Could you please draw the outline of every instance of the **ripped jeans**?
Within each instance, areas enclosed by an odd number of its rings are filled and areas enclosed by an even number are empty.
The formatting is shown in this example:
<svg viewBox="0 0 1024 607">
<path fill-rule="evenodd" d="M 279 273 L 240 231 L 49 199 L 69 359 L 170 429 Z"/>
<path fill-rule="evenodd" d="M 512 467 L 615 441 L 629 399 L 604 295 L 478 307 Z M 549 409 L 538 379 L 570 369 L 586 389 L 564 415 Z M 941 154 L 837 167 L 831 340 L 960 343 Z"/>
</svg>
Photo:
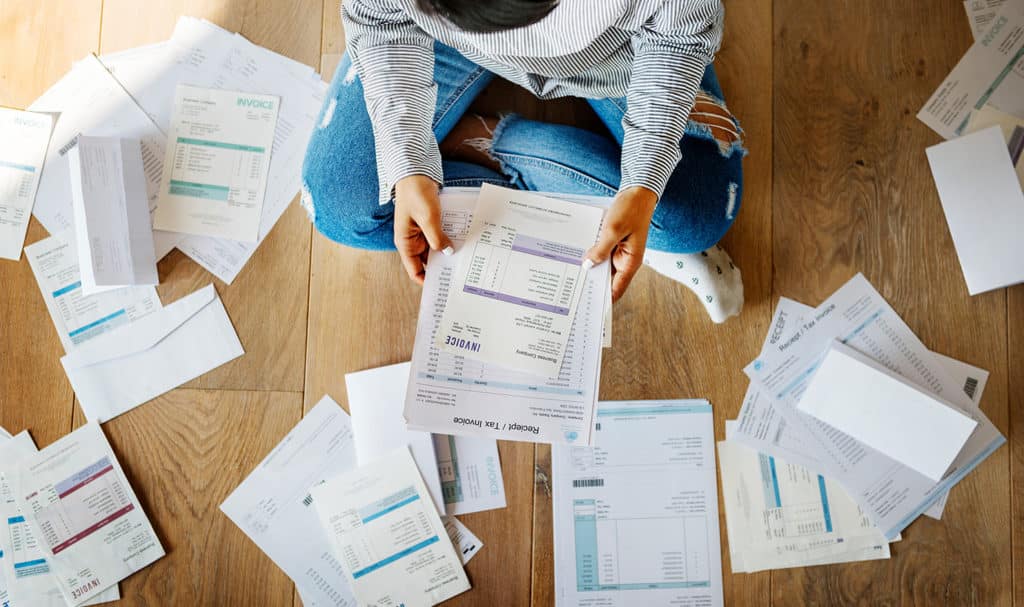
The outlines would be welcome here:
<svg viewBox="0 0 1024 607">
<path fill-rule="evenodd" d="M 358 249 L 393 250 L 393 203 L 379 205 L 373 130 L 365 105 L 362 87 L 347 54 L 336 70 L 304 159 L 302 201 L 318 230 L 332 240 Z M 653 214 L 647 247 L 672 253 L 694 253 L 711 247 L 723 237 L 739 211 L 742 192 L 742 158 L 745 153 L 739 140 L 740 127 L 725 107 L 713 67 L 709 65 L 703 76 L 698 102 L 681 143 L 682 157 Z M 500 173 L 483 166 L 444 159 L 444 186 L 478 186 L 485 182 L 525 190 L 611 196 L 618 190 L 625 99 L 587 99 L 610 133 L 611 137 L 570 126 L 538 122 L 512 115 L 504 117 L 495 131 L 491 153 L 503 167 Z M 448 46 L 435 44 L 435 79 L 438 89 L 433 129 L 438 142 L 445 137 L 495 75 L 476 65 Z"/>
</svg>

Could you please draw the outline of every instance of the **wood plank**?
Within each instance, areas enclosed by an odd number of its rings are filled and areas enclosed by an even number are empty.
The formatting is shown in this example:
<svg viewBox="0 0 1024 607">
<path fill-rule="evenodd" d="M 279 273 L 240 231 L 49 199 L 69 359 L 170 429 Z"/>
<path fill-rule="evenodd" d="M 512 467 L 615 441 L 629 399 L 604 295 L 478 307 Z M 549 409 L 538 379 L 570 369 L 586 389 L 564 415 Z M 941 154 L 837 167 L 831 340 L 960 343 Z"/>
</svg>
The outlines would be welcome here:
<svg viewBox="0 0 1024 607">
<path fill-rule="evenodd" d="M 1012 503 L 1011 537 L 1012 547 L 1011 562 L 1014 566 L 1012 584 L 1014 605 L 1024 605 L 1024 569 L 1021 565 L 1024 561 L 1024 286 L 1018 286 L 1008 289 L 1008 364 L 1009 378 L 1008 385 L 1010 420 L 1009 436 L 1011 483 L 1010 492 Z"/>
<path fill-rule="evenodd" d="M 218 508 L 226 498 L 301 418 L 302 402 L 300 393 L 192 390 L 179 388 L 102 426 L 168 555 L 121 584 L 122 605 L 291 605 L 295 585 Z M 84 416 L 76 406 L 76 427 L 84 422 Z"/>
<path fill-rule="evenodd" d="M 173 301 L 211 282 L 215 283 L 247 354 L 187 384 L 194 388 L 299 391 L 303 389 L 305 364 L 304 360 L 311 226 L 304 213 L 293 203 L 232 285 L 225 285 L 176 250 L 159 264 L 161 280 L 160 295 L 165 302 Z M 322 0 L 305 0 L 285 3 L 255 0 L 224 2 L 209 0 L 187 0 L 162 2 L 157 5 L 144 5 L 128 0 L 107 0 L 103 7 L 102 52 L 108 52 L 168 39 L 180 14 L 206 18 L 231 31 L 237 31 L 253 42 L 312 66 L 319 66 Z"/>
<path fill-rule="evenodd" d="M 3 295 L 0 299 L 0 339 L 3 350 L 0 354 L 0 425 L 14 433 L 27 428 L 40 444 L 49 444 L 70 430 L 73 394 L 59 361 L 63 350 L 27 260 L 23 257 L 18 261 L 0 260 L 0 283 Z M 39 3 L 14 0 L 0 0 L 0 105 L 24 108 L 69 70 L 73 62 L 95 50 L 100 30 L 99 12 L 101 0 L 65 0 Z M 33 218 L 28 229 L 26 245 L 47 237 L 45 230 Z"/>
<path fill-rule="evenodd" d="M 815 3 L 779 0 L 775 2 L 774 84 L 775 110 L 774 227 L 775 293 L 815 304 L 861 270 L 930 348 L 987 368 L 992 375 L 981 407 L 1004 433 L 1008 426 L 1006 382 L 1006 299 L 1002 292 L 968 297 L 925 158 L 924 148 L 940 139 L 913 116 L 970 44 L 971 38 L 960 2 L 933 3 L 926 12 L 913 4 L 875 1 Z M 774 572 L 772 580 L 773 601 L 778 604 L 840 604 L 867 599 L 877 604 L 1010 604 L 1010 513 L 1008 449 L 1003 448 L 954 489 L 942 522 L 920 519 L 907 530 L 888 561 Z"/>
</svg>

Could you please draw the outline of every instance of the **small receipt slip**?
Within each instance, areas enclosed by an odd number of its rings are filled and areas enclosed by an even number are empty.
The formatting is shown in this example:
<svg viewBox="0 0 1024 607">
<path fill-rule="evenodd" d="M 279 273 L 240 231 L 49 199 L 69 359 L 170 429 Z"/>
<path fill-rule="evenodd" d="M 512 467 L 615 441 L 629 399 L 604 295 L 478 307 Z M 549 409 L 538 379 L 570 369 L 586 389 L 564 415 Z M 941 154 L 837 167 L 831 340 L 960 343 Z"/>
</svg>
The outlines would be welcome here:
<svg viewBox="0 0 1024 607">
<path fill-rule="evenodd" d="M 80 605 L 165 555 L 163 548 L 99 426 L 88 424 L 48 447 L 21 460 L 11 480 L 15 497 L 29 527 L 45 549 L 52 573 L 68 605 Z"/>
<path fill-rule="evenodd" d="M 53 122 L 51 115 L 0 108 L 0 258 L 19 260 L 49 141 Z"/>
<path fill-rule="evenodd" d="M 976 427 L 978 423 L 955 406 L 947 403 L 841 342 L 834 341 L 800 399 L 797 408 L 872 448 L 936 481 L 940 481 Z"/>
<path fill-rule="evenodd" d="M 992 126 L 981 131 L 928 148 L 926 153 L 970 295 L 1024 282 L 1024 206 L 1024 195 L 1000 126 Z"/>
<path fill-rule="evenodd" d="M 141 143 L 137 140 L 88 136 L 79 136 L 77 145 L 68 152 L 74 218 L 83 292 L 88 295 L 107 289 L 137 285 L 157 285 L 158 278 Z"/>
<path fill-rule="evenodd" d="M 557 376 L 561 368 L 586 273 L 583 263 L 584 253 L 596 240 L 603 216 L 602 209 L 484 184 L 482 188 L 467 239 L 463 246 L 466 250 L 454 278 L 442 320 L 436 338 L 438 346 L 445 351 L 548 378 Z"/>
<path fill-rule="evenodd" d="M 160 197 L 154 219 L 155 229 L 252 242 L 257 241 L 280 102 L 279 97 L 178 85 L 166 153 Z"/>
<path fill-rule="evenodd" d="M 454 548 L 408 449 L 403 448 L 366 466 L 347 472 L 312 488 L 311 494 L 322 524 L 351 583 L 351 589 L 360 605 L 381 606 L 430 607 L 471 589 L 460 559 Z"/>
</svg>

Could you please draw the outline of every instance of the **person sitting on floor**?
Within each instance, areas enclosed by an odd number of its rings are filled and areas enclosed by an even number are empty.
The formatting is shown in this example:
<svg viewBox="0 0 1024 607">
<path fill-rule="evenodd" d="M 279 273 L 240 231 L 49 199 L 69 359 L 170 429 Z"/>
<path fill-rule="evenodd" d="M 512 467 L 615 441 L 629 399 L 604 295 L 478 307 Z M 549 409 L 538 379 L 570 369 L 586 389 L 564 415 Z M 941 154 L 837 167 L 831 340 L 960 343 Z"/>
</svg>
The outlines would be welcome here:
<svg viewBox="0 0 1024 607">
<path fill-rule="evenodd" d="M 348 48 L 334 76 L 304 160 L 302 201 L 319 231 L 336 242 L 363 249 L 398 250 L 409 276 L 422 283 L 428 251 L 452 252 L 441 226 L 439 186 L 476 186 L 487 183 L 534 191 L 614 196 L 597 243 L 586 255 L 594 265 L 611 259 L 613 300 L 619 299 L 642 263 L 694 290 L 716 323 L 740 312 L 743 301 L 741 274 L 718 243 L 734 221 L 742 197 L 742 130 L 727 108 L 711 61 L 721 42 L 724 8 L 719 0 L 343 0 L 341 8 Z M 469 105 L 496 75 L 525 88 L 541 99 L 571 96 L 586 99 L 610 133 L 599 134 L 571 126 L 532 121 L 513 114 L 496 117 L 470 114 Z"/>
</svg>

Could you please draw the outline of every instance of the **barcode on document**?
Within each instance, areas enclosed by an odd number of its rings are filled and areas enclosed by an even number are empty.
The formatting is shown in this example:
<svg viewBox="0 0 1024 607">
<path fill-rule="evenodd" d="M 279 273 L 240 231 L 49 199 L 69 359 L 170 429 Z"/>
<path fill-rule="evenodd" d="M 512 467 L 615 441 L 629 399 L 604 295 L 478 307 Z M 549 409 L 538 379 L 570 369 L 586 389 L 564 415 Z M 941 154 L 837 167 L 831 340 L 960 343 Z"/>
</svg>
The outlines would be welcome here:
<svg viewBox="0 0 1024 607">
<path fill-rule="evenodd" d="M 604 487 L 604 479 L 577 479 L 573 481 L 573 488 L 590 487 Z"/>
<path fill-rule="evenodd" d="M 977 387 L 979 382 L 977 378 L 967 377 L 963 390 L 972 400 L 974 399 Z"/>
<path fill-rule="evenodd" d="M 303 505 L 308 507 L 308 506 L 312 505 L 313 501 L 312 495 L 310 494 L 303 499 Z"/>
</svg>

